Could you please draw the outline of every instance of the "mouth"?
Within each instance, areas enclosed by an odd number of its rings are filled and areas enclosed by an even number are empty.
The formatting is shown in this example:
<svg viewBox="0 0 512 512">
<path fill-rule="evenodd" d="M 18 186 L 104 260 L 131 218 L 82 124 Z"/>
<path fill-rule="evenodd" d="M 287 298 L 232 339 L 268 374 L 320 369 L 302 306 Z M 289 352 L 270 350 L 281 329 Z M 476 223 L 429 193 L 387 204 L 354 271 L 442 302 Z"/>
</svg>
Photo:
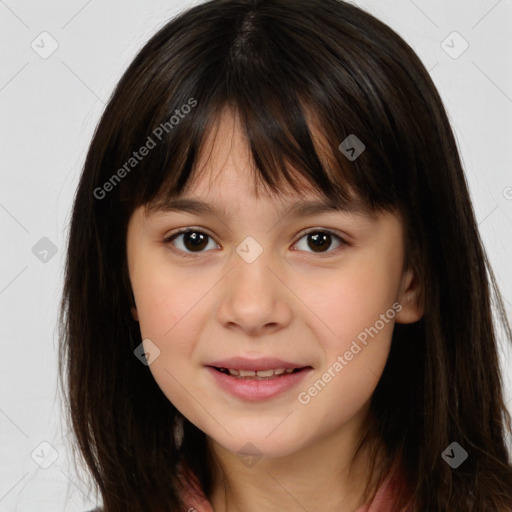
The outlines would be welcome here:
<svg viewBox="0 0 512 512">
<path fill-rule="evenodd" d="M 219 367 L 212 366 L 214 369 L 219 372 L 241 380 L 252 380 L 256 381 L 267 380 L 271 380 L 292 374 L 298 373 L 311 368 L 311 366 L 296 368 L 282 368 L 259 370 L 248 370 Z"/>
<path fill-rule="evenodd" d="M 260 370 L 261 365 L 256 365 L 252 362 L 246 364 L 254 367 L 252 369 L 234 368 L 226 368 L 232 364 L 224 366 L 208 365 L 206 367 L 213 378 L 212 383 L 236 398 L 249 402 L 253 402 L 267 400 L 283 395 L 299 385 L 313 370 L 312 366 L 300 367 L 293 367 L 283 368 L 283 361 L 275 367 L 268 367 Z"/>
</svg>

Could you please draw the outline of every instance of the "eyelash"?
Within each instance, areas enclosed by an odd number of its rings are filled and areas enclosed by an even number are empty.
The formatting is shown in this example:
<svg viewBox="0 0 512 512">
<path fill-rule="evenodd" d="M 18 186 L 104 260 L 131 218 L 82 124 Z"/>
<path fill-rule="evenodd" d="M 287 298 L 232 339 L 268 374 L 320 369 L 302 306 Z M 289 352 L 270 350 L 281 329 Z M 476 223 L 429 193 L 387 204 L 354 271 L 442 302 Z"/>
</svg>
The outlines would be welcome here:
<svg viewBox="0 0 512 512">
<path fill-rule="evenodd" d="M 180 235 L 191 232 L 201 233 L 213 240 L 213 237 L 202 231 L 193 227 L 187 227 L 170 234 L 164 238 L 163 243 L 171 245 L 174 252 L 181 257 L 188 258 L 196 256 L 208 251 L 201 251 L 196 253 L 183 251 L 174 247 L 171 242 Z M 302 234 L 295 244 L 303 238 L 310 234 L 316 234 L 320 233 L 324 234 L 328 234 L 334 237 L 340 242 L 340 246 L 324 253 L 319 253 L 309 252 L 309 254 L 317 255 L 320 257 L 325 257 L 342 248 L 349 245 L 340 235 L 333 231 L 328 229 L 322 229 L 314 228 Z"/>
</svg>

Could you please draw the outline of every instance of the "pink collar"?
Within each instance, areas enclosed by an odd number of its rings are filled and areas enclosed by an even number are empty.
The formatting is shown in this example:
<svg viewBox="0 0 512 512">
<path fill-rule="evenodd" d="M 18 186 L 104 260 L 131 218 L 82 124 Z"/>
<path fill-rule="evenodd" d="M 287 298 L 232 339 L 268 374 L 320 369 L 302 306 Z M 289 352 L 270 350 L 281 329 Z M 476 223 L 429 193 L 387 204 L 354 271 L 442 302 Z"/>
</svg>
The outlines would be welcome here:
<svg viewBox="0 0 512 512">
<path fill-rule="evenodd" d="M 196 476 L 189 470 L 185 468 L 182 474 L 183 487 L 182 488 L 182 496 L 187 510 L 194 510 L 197 512 L 214 512 L 210 502 L 202 492 L 195 491 L 194 486 L 199 490 L 199 482 Z M 390 472 L 378 490 L 373 501 L 369 504 L 366 504 L 355 512 L 393 512 L 392 507 L 392 502 L 395 497 L 396 484 L 401 475 Z M 407 512 L 405 509 L 400 512 Z"/>
</svg>

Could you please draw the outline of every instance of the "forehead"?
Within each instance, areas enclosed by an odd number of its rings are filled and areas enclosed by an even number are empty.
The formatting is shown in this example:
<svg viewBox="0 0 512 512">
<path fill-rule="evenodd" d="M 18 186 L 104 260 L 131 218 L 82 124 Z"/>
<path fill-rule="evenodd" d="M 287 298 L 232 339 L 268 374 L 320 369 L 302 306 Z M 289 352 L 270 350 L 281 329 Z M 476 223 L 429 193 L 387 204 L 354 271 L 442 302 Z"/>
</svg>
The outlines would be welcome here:
<svg viewBox="0 0 512 512">
<path fill-rule="evenodd" d="M 220 171 L 216 171 L 216 176 L 212 179 L 213 173 L 205 168 L 203 175 L 180 195 L 162 196 L 145 207 L 146 216 L 169 212 L 186 213 L 204 217 L 213 216 L 228 219 L 242 209 L 255 212 L 272 211 L 280 215 L 285 215 L 293 218 L 310 217 L 326 213 L 342 212 L 374 219 L 376 214 L 363 200 L 354 194 L 348 199 L 340 198 L 334 201 L 311 187 L 297 190 L 285 183 L 279 191 L 270 190 L 254 179 L 255 175 L 249 171 L 249 167 L 227 165 Z"/>
<path fill-rule="evenodd" d="M 345 200 L 341 198 L 336 201 L 330 200 L 314 183 L 308 182 L 304 176 L 289 167 L 287 169 L 297 187 L 297 190 L 281 176 L 275 178 L 279 186 L 275 190 L 263 180 L 256 166 L 237 112 L 225 107 L 205 136 L 196 164 L 183 192 L 178 196 L 160 196 L 145 207 L 148 214 L 160 211 L 182 211 L 202 215 L 222 213 L 227 216 L 228 210 L 243 202 L 250 203 L 257 201 L 266 202 L 280 210 L 286 210 L 297 216 L 306 216 L 329 211 L 346 211 L 371 215 L 371 209 L 346 185 L 350 198 Z"/>
</svg>

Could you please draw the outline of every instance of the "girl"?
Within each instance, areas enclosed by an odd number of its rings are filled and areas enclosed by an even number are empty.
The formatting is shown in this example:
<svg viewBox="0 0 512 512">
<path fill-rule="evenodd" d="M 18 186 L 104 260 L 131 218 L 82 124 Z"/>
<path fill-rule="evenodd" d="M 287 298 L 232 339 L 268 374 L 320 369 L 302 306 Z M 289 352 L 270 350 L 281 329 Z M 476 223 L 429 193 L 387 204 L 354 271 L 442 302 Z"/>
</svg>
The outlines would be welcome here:
<svg viewBox="0 0 512 512">
<path fill-rule="evenodd" d="M 387 26 L 351 4 L 336 0 L 213 0 L 193 7 L 168 23 L 142 49 L 120 81 L 102 117 L 89 150 L 73 207 L 62 308 L 60 365 L 77 445 L 100 491 L 105 512 L 150 511 L 227 512 L 329 510 L 345 512 L 512 511 L 512 467 L 505 440 L 512 426 L 504 401 L 491 308 L 492 299 L 508 342 L 512 337 L 497 287 L 482 247 L 454 137 L 442 103 L 427 71 L 409 46 Z"/>
</svg>

